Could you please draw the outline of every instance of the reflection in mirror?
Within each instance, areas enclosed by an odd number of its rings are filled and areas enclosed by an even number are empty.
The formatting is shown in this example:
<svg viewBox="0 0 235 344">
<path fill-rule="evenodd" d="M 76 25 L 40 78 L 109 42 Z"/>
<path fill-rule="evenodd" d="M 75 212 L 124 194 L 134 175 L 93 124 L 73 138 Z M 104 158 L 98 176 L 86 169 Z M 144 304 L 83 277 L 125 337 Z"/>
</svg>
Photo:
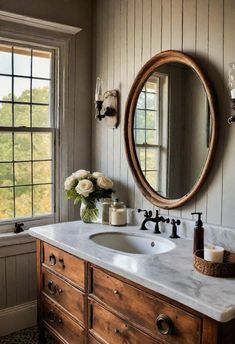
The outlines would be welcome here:
<svg viewBox="0 0 235 344">
<path fill-rule="evenodd" d="M 190 191 L 199 178 L 207 158 L 210 141 L 210 119 L 209 106 L 206 92 L 202 83 L 195 71 L 190 67 L 185 64 L 177 62 L 164 63 L 156 69 L 151 74 L 145 83 L 138 96 L 134 117 L 133 133 L 136 152 L 141 170 L 147 181 L 154 190 L 160 195 L 168 199 L 177 199 L 182 197 Z"/>
</svg>

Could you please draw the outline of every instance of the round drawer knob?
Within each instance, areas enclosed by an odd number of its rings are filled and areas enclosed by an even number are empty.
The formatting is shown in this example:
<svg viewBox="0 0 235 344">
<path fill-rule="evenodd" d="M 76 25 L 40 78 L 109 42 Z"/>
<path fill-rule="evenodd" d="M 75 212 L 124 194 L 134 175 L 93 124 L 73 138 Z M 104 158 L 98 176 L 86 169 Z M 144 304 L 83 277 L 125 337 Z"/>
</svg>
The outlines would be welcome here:
<svg viewBox="0 0 235 344">
<path fill-rule="evenodd" d="M 119 294 L 118 290 L 114 290 L 113 293 L 117 295 L 118 294 Z"/>
<path fill-rule="evenodd" d="M 156 322 L 157 328 L 161 334 L 165 335 L 169 335 L 173 333 L 174 327 L 172 320 L 167 315 L 161 314 L 157 317 Z"/>
<path fill-rule="evenodd" d="M 63 291 L 61 288 L 58 288 L 58 292 L 60 295 Z"/>
<path fill-rule="evenodd" d="M 64 260 L 63 258 L 59 258 L 59 262 L 62 266 L 64 268 L 65 267 Z"/>
<path fill-rule="evenodd" d="M 58 322 L 58 324 L 63 324 L 62 318 L 61 320 L 59 317 Z"/>
<path fill-rule="evenodd" d="M 52 266 L 56 264 L 56 258 L 54 254 L 50 254 L 49 257 L 49 262 L 51 266 L 52 264 Z"/>
<path fill-rule="evenodd" d="M 114 331 L 116 334 L 120 333 L 119 329 L 117 328 L 115 328 Z"/>
<path fill-rule="evenodd" d="M 56 286 L 52 280 L 49 280 L 48 283 L 48 288 L 51 295 L 54 295 L 56 292 Z"/>
</svg>

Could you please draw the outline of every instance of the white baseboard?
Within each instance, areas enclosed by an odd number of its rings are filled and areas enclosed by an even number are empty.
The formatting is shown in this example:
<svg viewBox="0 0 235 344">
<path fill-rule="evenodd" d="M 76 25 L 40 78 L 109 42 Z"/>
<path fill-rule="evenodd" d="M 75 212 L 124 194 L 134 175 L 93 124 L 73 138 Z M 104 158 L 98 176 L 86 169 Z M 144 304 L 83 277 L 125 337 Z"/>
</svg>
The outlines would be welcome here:
<svg viewBox="0 0 235 344">
<path fill-rule="evenodd" d="M 0 310 L 0 337 L 25 328 L 31 327 L 36 325 L 37 321 L 37 302 L 36 300 L 27 303 L 18 305 Z"/>
</svg>

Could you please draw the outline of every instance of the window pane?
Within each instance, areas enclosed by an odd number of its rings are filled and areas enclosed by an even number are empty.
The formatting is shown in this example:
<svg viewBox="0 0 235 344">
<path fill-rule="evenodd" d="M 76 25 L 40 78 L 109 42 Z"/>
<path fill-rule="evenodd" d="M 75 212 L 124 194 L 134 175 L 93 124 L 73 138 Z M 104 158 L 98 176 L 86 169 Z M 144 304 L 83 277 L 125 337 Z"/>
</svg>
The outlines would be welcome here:
<svg viewBox="0 0 235 344">
<path fill-rule="evenodd" d="M 146 108 L 149 109 L 156 109 L 156 96 L 155 94 L 147 93 L 146 96 Z"/>
<path fill-rule="evenodd" d="M 30 186 L 23 186 L 21 187 L 16 187 L 15 190 L 15 216 L 18 217 L 27 217 L 32 216 L 32 187 Z"/>
<path fill-rule="evenodd" d="M 135 128 L 145 128 L 145 110 L 136 110 L 135 115 Z"/>
<path fill-rule="evenodd" d="M 51 161 L 44 161 L 39 162 L 34 162 L 33 165 L 33 182 L 34 184 L 45 183 L 51 183 Z"/>
<path fill-rule="evenodd" d="M 18 126 L 24 126 L 29 127 L 30 125 L 30 105 L 24 104 L 14 104 L 14 119 L 15 123 L 13 124 L 17 127 Z"/>
<path fill-rule="evenodd" d="M 49 127 L 51 126 L 50 121 L 49 106 L 45 105 L 33 105 L 32 108 L 32 126 L 35 127 Z"/>
<path fill-rule="evenodd" d="M 11 161 L 13 157 L 12 142 L 12 133 L 0 132 L 0 161 Z"/>
<path fill-rule="evenodd" d="M 14 47 L 13 54 L 14 52 L 14 74 L 19 75 L 26 76 L 30 76 L 31 62 L 31 49 L 27 49 L 19 47 Z"/>
<path fill-rule="evenodd" d="M 135 143 L 138 144 L 144 144 L 145 142 L 145 130 L 135 130 Z"/>
<path fill-rule="evenodd" d="M 14 156 L 15 160 L 30 160 L 31 158 L 31 134 L 29 133 L 14 133 Z"/>
<path fill-rule="evenodd" d="M 137 108 L 140 109 L 144 109 L 145 107 L 145 93 L 143 92 L 141 92 L 138 99 L 137 104 Z"/>
<path fill-rule="evenodd" d="M 146 116 L 146 128 L 149 129 L 157 129 L 157 112 L 155 111 L 147 111 Z"/>
<path fill-rule="evenodd" d="M 50 81 L 45 80 L 41 80 L 33 79 L 32 82 L 32 102 L 35 103 L 43 103 L 48 104 L 49 102 L 49 91 Z"/>
<path fill-rule="evenodd" d="M 33 77 L 50 78 L 51 66 L 51 54 L 52 53 L 33 50 L 32 69 L 32 73 Z"/>
<path fill-rule="evenodd" d="M 13 164 L 11 163 L 1 163 L 0 166 L 0 186 L 12 186 L 13 184 Z"/>
<path fill-rule="evenodd" d="M 11 46 L 1 45 L 0 46 L 0 73 L 3 74 L 12 74 L 12 53 L 11 55 L 12 48 Z"/>
<path fill-rule="evenodd" d="M 33 133 L 33 160 L 50 159 L 51 159 L 52 155 L 52 134 L 50 133 Z"/>
<path fill-rule="evenodd" d="M 146 170 L 158 170 L 159 168 L 159 150 L 155 148 L 149 148 L 147 149 L 146 150 Z"/>
<path fill-rule="evenodd" d="M 14 101 L 25 102 L 30 102 L 30 79 L 26 78 L 14 77 Z"/>
<path fill-rule="evenodd" d="M 12 104 L 2 103 L 0 103 L 0 126 L 12 126 Z"/>
<path fill-rule="evenodd" d="M 13 218 L 14 216 L 14 212 L 13 193 L 13 188 L 0 188 L 0 219 L 3 220 L 8 220 Z"/>
<path fill-rule="evenodd" d="M 158 188 L 158 173 L 157 171 L 155 172 L 146 172 L 146 175 L 145 175 L 148 182 L 151 186 L 154 189 L 159 191 Z"/>
<path fill-rule="evenodd" d="M 25 162 L 23 163 L 15 163 L 15 184 L 18 185 L 27 185 L 31 184 L 31 162 Z"/>
<path fill-rule="evenodd" d="M 143 148 L 139 148 L 139 146 L 136 150 L 139 162 L 142 170 L 145 170 L 145 149 Z"/>
<path fill-rule="evenodd" d="M 147 144 L 155 145 L 158 144 L 157 135 L 157 131 L 155 130 L 146 130 L 146 140 Z"/>
<path fill-rule="evenodd" d="M 33 201 L 34 215 L 40 215 L 51 214 L 52 212 L 52 186 L 50 185 L 39 185 L 33 187 Z"/>
<path fill-rule="evenodd" d="M 146 91 L 149 92 L 156 93 L 157 89 L 157 80 L 156 78 L 156 82 L 147 81 L 146 84 Z"/>
<path fill-rule="evenodd" d="M 4 76 L 0 76 L 0 100 L 5 100 L 3 101 L 10 100 L 11 102 L 12 98 L 12 77 Z"/>
</svg>

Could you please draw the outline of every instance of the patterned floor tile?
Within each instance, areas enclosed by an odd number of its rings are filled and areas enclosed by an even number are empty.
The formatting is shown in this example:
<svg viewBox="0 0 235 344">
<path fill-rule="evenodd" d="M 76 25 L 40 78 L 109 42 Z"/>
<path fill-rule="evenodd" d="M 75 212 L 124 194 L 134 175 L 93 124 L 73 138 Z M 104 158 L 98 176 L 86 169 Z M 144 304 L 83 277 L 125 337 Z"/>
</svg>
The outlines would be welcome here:
<svg viewBox="0 0 235 344">
<path fill-rule="evenodd" d="M 31 328 L 25 329 L 0 338 L 0 344 L 40 344 L 39 339 L 37 328 L 38 327 L 33 327 Z M 54 342 L 52 339 L 48 338 L 47 340 L 47 344 L 53 344 Z"/>
</svg>

